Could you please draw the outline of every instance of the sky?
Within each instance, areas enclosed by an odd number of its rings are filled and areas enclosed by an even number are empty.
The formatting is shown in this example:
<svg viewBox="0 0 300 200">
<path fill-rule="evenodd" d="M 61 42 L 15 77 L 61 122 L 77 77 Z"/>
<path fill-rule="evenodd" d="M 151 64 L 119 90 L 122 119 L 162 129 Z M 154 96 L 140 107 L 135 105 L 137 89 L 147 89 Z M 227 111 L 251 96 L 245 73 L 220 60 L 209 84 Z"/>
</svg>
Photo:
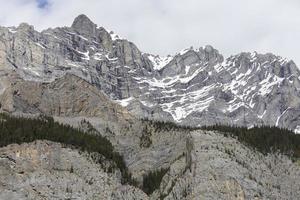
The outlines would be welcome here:
<svg viewBox="0 0 300 200">
<path fill-rule="evenodd" d="M 81 14 L 85 14 L 98 25 L 104 27 L 133 42 L 144 52 L 162 55 L 174 54 L 181 50 L 192 46 L 198 48 L 208 44 L 219 50 L 225 57 L 242 52 L 254 52 L 265 53 L 270 52 L 294 60 L 299 68 L 300 64 L 300 0 L 295 0 L 0 0 L 0 26 L 16 26 L 22 22 L 26 22 L 35 26 L 38 31 L 49 27 L 70 26 L 75 17 Z"/>
</svg>

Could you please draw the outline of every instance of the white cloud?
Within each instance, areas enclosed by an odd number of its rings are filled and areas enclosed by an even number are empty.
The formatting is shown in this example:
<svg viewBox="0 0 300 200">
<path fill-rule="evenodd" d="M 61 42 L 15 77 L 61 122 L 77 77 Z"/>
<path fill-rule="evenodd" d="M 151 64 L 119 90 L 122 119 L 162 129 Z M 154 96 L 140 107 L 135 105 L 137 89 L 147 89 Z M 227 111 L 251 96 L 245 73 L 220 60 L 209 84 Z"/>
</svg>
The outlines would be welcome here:
<svg viewBox="0 0 300 200">
<path fill-rule="evenodd" d="M 181 49 L 191 46 L 198 47 L 207 44 L 211 44 L 226 56 L 244 51 L 272 52 L 294 60 L 300 65 L 300 23 L 300 2 L 296 0 L 221 0 L 153 0 L 49 0 L 49 6 L 44 9 L 38 9 L 36 0 L 0 0 L 0 24 L 5 26 L 16 25 L 24 21 L 34 25 L 39 30 L 49 27 L 64 26 L 69 26 L 76 16 L 83 13 L 87 15 L 96 23 L 107 28 L 136 43 L 141 50 L 162 55 L 173 54 Z"/>
</svg>

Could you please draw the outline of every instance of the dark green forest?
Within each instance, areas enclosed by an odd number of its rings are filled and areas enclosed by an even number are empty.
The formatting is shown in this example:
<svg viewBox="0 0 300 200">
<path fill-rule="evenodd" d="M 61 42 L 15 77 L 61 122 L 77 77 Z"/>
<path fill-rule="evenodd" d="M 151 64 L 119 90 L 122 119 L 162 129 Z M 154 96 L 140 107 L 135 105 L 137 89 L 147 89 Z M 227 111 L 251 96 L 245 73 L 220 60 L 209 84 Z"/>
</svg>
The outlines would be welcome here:
<svg viewBox="0 0 300 200">
<path fill-rule="evenodd" d="M 300 159 L 300 135 L 296 134 L 288 129 L 284 129 L 275 127 L 266 126 L 258 127 L 254 127 L 249 129 L 244 127 L 238 127 L 222 125 L 215 125 L 213 126 L 204 126 L 200 129 L 209 130 L 216 130 L 222 132 L 226 136 L 235 137 L 241 142 L 249 146 L 253 147 L 257 150 L 265 154 L 273 152 L 279 152 L 283 154 L 287 155 L 295 159 Z"/>
<path fill-rule="evenodd" d="M 157 131 L 190 131 L 199 129 L 200 128 L 188 126 L 176 124 L 176 123 L 168 121 L 157 121 L 145 118 L 141 118 L 143 119 L 139 119 L 145 124 L 143 125 L 149 125 L 154 128 L 155 133 Z"/>
<path fill-rule="evenodd" d="M 94 134 L 89 132 L 84 132 L 78 129 L 72 128 L 71 126 L 65 125 L 59 123 L 54 121 L 52 117 L 47 117 L 45 116 L 37 118 L 27 118 L 15 117 L 2 113 L 0 116 L 0 147 L 2 147 L 14 143 L 20 144 L 23 143 L 32 142 L 36 140 L 47 140 L 64 144 L 74 147 L 82 151 L 85 151 L 90 153 L 94 152 L 98 153 L 102 155 L 107 159 L 113 162 L 116 168 L 120 169 L 122 176 L 122 182 L 131 184 L 134 183 L 122 157 L 118 152 L 115 152 L 113 147 L 109 140 L 102 136 L 98 134 Z"/>
<path fill-rule="evenodd" d="M 142 188 L 145 193 L 149 195 L 153 193 L 154 191 L 160 187 L 161 181 L 163 177 L 167 172 L 170 169 L 159 169 L 161 170 L 154 171 L 149 173 L 143 177 L 143 184 Z"/>
</svg>

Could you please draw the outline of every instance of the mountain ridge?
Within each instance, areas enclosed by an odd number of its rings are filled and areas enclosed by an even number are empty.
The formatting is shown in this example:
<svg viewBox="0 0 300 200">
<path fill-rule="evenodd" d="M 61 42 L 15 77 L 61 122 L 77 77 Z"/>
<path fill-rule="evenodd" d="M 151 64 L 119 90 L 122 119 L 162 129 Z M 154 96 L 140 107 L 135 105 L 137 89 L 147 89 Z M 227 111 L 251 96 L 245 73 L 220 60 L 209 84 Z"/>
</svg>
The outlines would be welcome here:
<svg viewBox="0 0 300 200">
<path fill-rule="evenodd" d="M 73 74 L 87 81 L 101 90 L 113 100 L 123 105 L 132 113 L 137 116 L 160 120 L 174 121 L 186 125 L 196 126 L 218 124 L 218 123 L 247 126 L 260 125 L 273 125 L 298 131 L 300 120 L 299 110 L 300 106 L 299 82 L 300 72 L 293 60 L 288 60 L 270 53 L 264 54 L 243 52 L 226 58 L 210 45 L 205 46 L 197 49 L 189 48 L 165 58 L 140 51 L 135 44 L 119 37 L 114 33 L 98 26 L 85 15 L 79 15 L 70 27 L 63 27 L 47 29 L 40 33 L 34 30 L 33 26 L 23 23 L 17 28 L 1 28 L 0 61 L 1 66 L 15 70 L 23 79 L 41 82 L 51 82 L 67 73 Z"/>
</svg>

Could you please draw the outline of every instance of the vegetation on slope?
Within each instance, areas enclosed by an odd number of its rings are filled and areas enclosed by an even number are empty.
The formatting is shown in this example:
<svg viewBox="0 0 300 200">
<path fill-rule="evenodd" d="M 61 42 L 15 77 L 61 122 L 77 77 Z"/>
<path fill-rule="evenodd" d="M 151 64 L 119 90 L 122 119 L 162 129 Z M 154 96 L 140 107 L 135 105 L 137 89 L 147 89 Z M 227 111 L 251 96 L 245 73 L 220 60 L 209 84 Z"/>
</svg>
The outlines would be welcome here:
<svg viewBox="0 0 300 200">
<path fill-rule="evenodd" d="M 187 126 L 177 124 L 173 122 L 167 121 L 158 121 L 152 120 L 145 118 L 142 119 L 140 119 L 145 125 L 149 125 L 149 126 L 153 127 L 155 132 L 166 131 L 190 131 L 199 129 L 200 128 Z"/>
<path fill-rule="evenodd" d="M 155 190 L 159 188 L 162 180 L 163 176 L 167 173 L 168 169 L 161 169 L 156 171 L 150 172 L 146 175 L 143 178 L 143 182 L 142 189 L 145 193 L 149 195 L 153 193 Z"/>
<path fill-rule="evenodd" d="M 203 130 L 213 130 L 218 131 L 222 133 L 226 136 L 236 137 L 239 141 L 254 148 L 259 151 L 265 154 L 279 151 L 281 153 L 292 157 L 296 159 L 300 159 L 300 134 L 296 134 L 290 130 L 282 128 L 267 126 L 254 127 L 249 129 L 245 127 L 234 126 L 224 125 L 219 125 L 196 127 L 183 126 L 172 122 L 154 121 L 146 119 L 143 119 L 143 121 L 148 123 L 155 127 L 155 131 L 159 131 L 163 130 L 170 131 L 175 130 L 190 131 L 202 129 Z"/>
<path fill-rule="evenodd" d="M 15 117 L 5 114 L 0 114 L 0 147 L 2 147 L 14 143 L 18 144 L 32 142 L 36 140 L 48 140 L 68 145 L 90 153 L 95 152 L 99 153 L 109 160 L 113 161 L 116 168 L 120 169 L 122 176 L 122 183 L 128 183 L 133 184 L 133 182 L 124 161 L 122 156 L 117 152 L 115 152 L 113 147 L 109 140 L 104 137 L 100 135 L 92 134 L 88 132 L 86 133 L 78 129 L 75 129 L 67 125 L 63 125 L 59 123 L 54 121 L 52 117 L 28 118 Z"/>
<path fill-rule="evenodd" d="M 254 127 L 250 129 L 243 127 L 237 127 L 221 125 L 216 125 L 212 126 L 205 126 L 201 129 L 208 130 L 216 130 L 224 133 L 225 136 L 229 136 L 237 138 L 239 141 L 244 143 L 253 147 L 264 154 L 279 151 L 279 152 L 298 159 L 300 158 L 300 136 L 289 130 L 280 128 L 267 126 L 259 127 Z"/>
</svg>

